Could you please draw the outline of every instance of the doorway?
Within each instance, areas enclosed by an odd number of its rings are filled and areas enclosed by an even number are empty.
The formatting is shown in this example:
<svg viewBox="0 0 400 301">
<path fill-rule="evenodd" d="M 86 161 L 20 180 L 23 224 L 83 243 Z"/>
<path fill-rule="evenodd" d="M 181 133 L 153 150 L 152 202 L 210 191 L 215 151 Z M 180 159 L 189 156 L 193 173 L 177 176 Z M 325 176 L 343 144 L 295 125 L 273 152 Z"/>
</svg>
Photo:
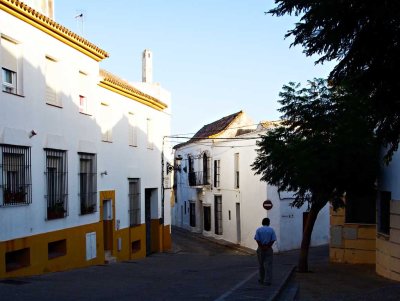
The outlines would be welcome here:
<svg viewBox="0 0 400 301">
<path fill-rule="evenodd" d="M 159 246 L 158 247 L 157 237 L 155 236 L 158 232 L 159 221 L 158 216 L 158 192 L 157 188 L 145 188 L 145 214 L 146 236 L 146 257 L 153 253 L 157 251 Z"/>
<path fill-rule="evenodd" d="M 236 220 L 237 236 L 237 243 L 240 244 L 241 242 L 241 224 L 240 207 L 240 203 L 236 203 Z"/>
<path fill-rule="evenodd" d="M 107 251 L 112 251 L 113 249 L 113 211 L 112 200 L 110 199 L 105 199 L 102 201 L 103 211 L 103 217 L 102 215 L 103 222 L 104 244 L 104 250 Z"/>
</svg>

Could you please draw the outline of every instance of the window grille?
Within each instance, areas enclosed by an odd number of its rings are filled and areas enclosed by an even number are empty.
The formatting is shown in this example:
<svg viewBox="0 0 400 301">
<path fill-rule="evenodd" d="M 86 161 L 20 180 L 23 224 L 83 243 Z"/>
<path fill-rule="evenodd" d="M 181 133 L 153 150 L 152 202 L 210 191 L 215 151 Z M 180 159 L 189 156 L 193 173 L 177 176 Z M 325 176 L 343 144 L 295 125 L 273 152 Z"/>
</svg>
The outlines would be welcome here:
<svg viewBox="0 0 400 301">
<path fill-rule="evenodd" d="M 191 227 L 195 227 L 196 225 L 196 204 L 193 202 L 188 203 L 190 204 L 189 211 L 190 209 L 190 225 Z"/>
<path fill-rule="evenodd" d="M 220 160 L 214 160 L 214 187 L 220 187 Z"/>
<path fill-rule="evenodd" d="M 31 147 L 7 145 L 0 145 L 1 158 L 0 159 L 0 180 L 2 195 L 1 206 L 7 206 L 25 204 L 30 204 L 32 200 L 31 159 Z"/>
<path fill-rule="evenodd" d="M 235 153 L 234 156 L 234 175 L 235 179 L 234 188 L 239 188 L 239 157 L 239 153 Z"/>
<path fill-rule="evenodd" d="M 68 196 L 67 157 L 67 152 L 62 150 L 45 149 L 46 157 L 46 167 L 45 171 L 46 181 L 46 188 L 47 192 L 46 196 L 47 204 L 47 219 L 53 219 L 62 218 L 67 215 L 68 203 L 67 204 Z"/>
<path fill-rule="evenodd" d="M 87 153 L 79 153 L 80 163 L 80 173 L 79 171 L 80 188 L 79 199 L 80 197 L 81 215 L 92 213 L 96 211 L 97 207 L 96 199 L 97 193 L 97 174 L 96 155 Z"/>
<path fill-rule="evenodd" d="M 214 204 L 215 230 L 215 234 L 220 235 L 224 234 L 223 233 L 222 214 L 222 196 L 215 196 L 214 199 Z"/>
<path fill-rule="evenodd" d="M 141 199 L 140 188 L 140 180 L 138 179 L 128 179 L 129 187 L 129 202 L 130 206 L 129 208 L 130 226 L 140 225 L 141 221 L 141 214 L 140 203 Z"/>
</svg>

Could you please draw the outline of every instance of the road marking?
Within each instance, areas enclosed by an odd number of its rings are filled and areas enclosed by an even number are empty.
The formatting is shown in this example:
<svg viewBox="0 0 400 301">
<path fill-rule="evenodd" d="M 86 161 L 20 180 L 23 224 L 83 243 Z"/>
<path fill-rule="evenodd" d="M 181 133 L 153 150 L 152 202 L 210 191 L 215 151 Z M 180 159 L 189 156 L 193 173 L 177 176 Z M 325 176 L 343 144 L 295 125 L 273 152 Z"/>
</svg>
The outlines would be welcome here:
<svg viewBox="0 0 400 301">
<path fill-rule="evenodd" d="M 222 295 L 213 301 L 222 301 L 240 287 L 249 280 L 256 274 L 259 272 L 257 271 L 255 271 L 243 280 L 226 292 Z"/>
</svg>

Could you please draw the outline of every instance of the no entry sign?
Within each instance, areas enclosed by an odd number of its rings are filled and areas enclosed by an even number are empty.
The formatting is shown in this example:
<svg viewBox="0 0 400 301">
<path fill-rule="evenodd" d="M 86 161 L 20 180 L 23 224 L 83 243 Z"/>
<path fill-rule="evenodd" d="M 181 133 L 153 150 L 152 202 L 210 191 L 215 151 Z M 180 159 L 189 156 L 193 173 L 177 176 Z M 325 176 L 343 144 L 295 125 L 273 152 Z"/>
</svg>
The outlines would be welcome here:
<svg viewBox="0 0 400 301">
<path fill-rule="evenodd" d="M 267 210 L 268 210 L 272 209 L 273 205 L 271 201 L 269 200 L 265 200 L 263 203 L 263 208 Z"/>
</svg>

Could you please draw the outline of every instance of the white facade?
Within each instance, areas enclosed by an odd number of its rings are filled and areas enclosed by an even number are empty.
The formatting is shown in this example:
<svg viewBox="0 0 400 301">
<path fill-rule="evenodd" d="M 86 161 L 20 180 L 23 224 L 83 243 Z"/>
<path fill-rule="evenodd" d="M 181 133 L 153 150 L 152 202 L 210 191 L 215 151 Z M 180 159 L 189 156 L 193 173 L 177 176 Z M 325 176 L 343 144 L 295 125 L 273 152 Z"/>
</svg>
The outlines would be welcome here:
<svg viewBox="0 0 400 301">
<path fill-rule="evenodd" d="M 277 188 L 259 180 L 260 176 L 254 174 L 251 165 L 256 157 L 256 142 L 260 134 L 265 133 L 266 129 L 259 131 L 254 130 L 248 133 L 237 136 L 233 134 L 239 128 L 233 124 L 217 135 L 219 139 L 201 139 L 176 146 L 175 158 L 179 156 L 183 158 L 180 171 L 176 172 L 176 185 L 177 193 L 174 205 L 172 209 L 172 224 L 181 227 L 210 236 L 218 238 L 250 248 L 256 249 L 257 245 L 254 239 L 255 230 L 261 226 L 261 222 L 264 217 L 269 217 L 277 235 L 277 242 L 274 246 L 274 251 L 283 251 L 300 248 L 303 225 L 303 214 L 307 209 L 306 205 L 299 209 L 290 207 L 293 195 L 289 193 L 278 193 Z M 320 213 L 314 228 L 311 246 L 328 244 L 329 218 L 329 209 L 327 205 Z M 216 201 L 222 198 L 222 233 L 216 234 Z M 245 120 L 241 125 L 241 129 L 251 123 L 244 114 L 240 113 L 235 123 Z M 199 183 L 190 183 L 190 168 L 196 176 L 201 178 Z M 268 199 L 272 202 L 273 208 L 267 211 L 263 207 L 263 202 Z M 205 214 L 209 216 L 211 224 L 208 229 L 205 224 Z M 194 168 L 189 167 L 189 157 L 193 158 Z M 204 164 L 204 154 L 207 158 L 207 169 Z M 229 134 L 229 139 L 225 139 L 225 132 Z M 190 215 L 194 207 L 195 214 Z M 238 174 L 239 184 L 235 179 Z M 203 176 L 206 169 L 207 176 Z M 204 210 L 205 206 L 211 209 Z"/>
<path fill-rule="evenodd" d="M 0 0 L 0 218 L 0 260 L 7 263 L 0 266 L 0 278 L 41 273 L 95 264 L 104 263 L 106 250 L 118 259 L 125 260 L 144 256 L 149 252 L 165 249 L 164 243 L 169 241 L 170 212 L 169 191 L 163 194 L 162 155 L 170 147 L 164 143 L 164 136 L 170 135 L 170 93 L 159 86 L 141 91 L 108 72 L 100 70 L 99 62 L 108 56 L 106 52 L 44 16 L 33 13 L 29 7 L 16 1 Z M 132 197 L 134 193 L 138 195 L 137 216 L 132 226 Z M 136 181 L 140 182 L 138 191 L 133 192 L 129 182 Z M 61 206 L 62 214 L 54 216 L 55 205 Z"/>
</svg>

